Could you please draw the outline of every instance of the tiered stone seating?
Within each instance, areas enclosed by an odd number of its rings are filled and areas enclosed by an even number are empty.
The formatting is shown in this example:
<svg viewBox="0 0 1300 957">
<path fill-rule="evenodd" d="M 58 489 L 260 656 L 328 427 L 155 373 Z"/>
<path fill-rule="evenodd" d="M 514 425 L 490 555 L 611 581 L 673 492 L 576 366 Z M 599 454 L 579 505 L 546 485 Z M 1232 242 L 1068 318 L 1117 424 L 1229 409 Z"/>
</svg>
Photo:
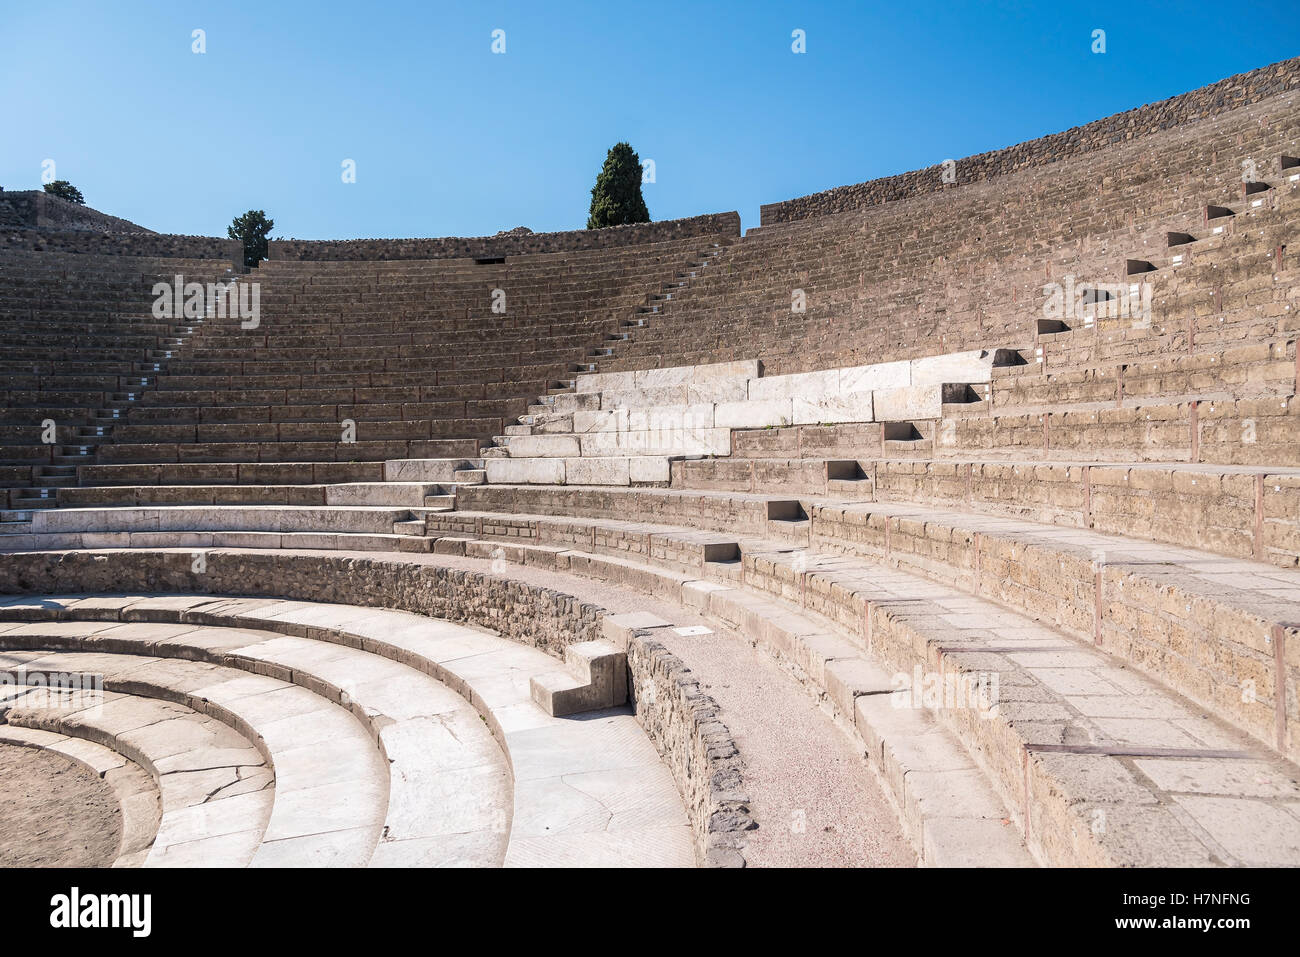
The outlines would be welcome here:
<svg viewBox="0 0 1300 957">
<path fill-rule="evenodd" d="M 141 391 L 149 387 L 194 330 L 186 320 L 156 319 L 152 311 L 154 283 L 172 282 L 178 273 L 203 283 L 229 280 L 234 266 L 220 260 L 84 255 L 6 250 L 0 255 L 0 328 L 7 346 L 0 367 L 0 483 L 13 488 L 9 503 L 16 508 L 54 505 L 58 488 L 76 484 L 76 467 L 94 459 L 95 447 L 104 442 Z"/>
<path fill-rule="evenodd" d="M 506 258 L 504 263 L 457 260 L 319 263 L 271 260 L 258 271 L 266 320 L 255 329 L 241 329 L 239 317 L 211 322 L 116 433 L 115 446 L 103 460 L 139 462 L 350 461 L 471 456 L 478 451 L 473 441 L 501 433 L 504 423 L 521 413 L 531 397 L 568 380 L 588 363 L 592 342 L 617 332 L 617 322 L 713 240 L 694 238 L 610 249 Z M 340 441 L 343 421 L 355 422 L 355 441 Z M 493 290 L 500 290 L 502 312 L 494 312 Z"/>
<path fill-rule="evenodd" d="M 288 541 L 301 546 L 357 548 L 420 548 L 410 537 L 424 509 L 449 508 L 458 486 L 484 480 L 477 450 L 539 392 L 566 387 L 574 373 L 589 367 L 593 341 L 618 338 L 619 323 L 685 267 L 700 268 L 726 240 L 724 220 L 646 234 L 672 238 L 485 260 L 462 259 L 322 262 L 273 259 L 242 283 L 258 285 L 259 317 L 253 322 L 233 309 L 181 324 L 138 320 L 145 333 L 172 332 L 177 340 L 124 338 L 120 346 L 145 348 L 139 379 L 88 379 L 85 362 L 71 363 L 64 378 L 9 382 L 46 388 L 14 397 L 13 425 L 1 424 L 1 481 L 11 486 L 0 523 L 9 548 L 72 543 L 57 525 L 73 521 L 89 533 L 142 530 L 131 507 L 146 505 L 167 509 L 166 526 L 144 519 L 158 531 L 190 532 L 170 543 L 252 541 L 284 530 L 308 534 Z M 116 261 L 111 257 L 14 252 L 13 262 L 38 288 L 57 327 L 78 333 L 87 316 L 79 305 L 86 276 L 110 275 L 111 299 L 93 306 L 108 313 L 147 314 L 154 280 L 209 279 L 214 261 Z M 355 511 L 314 523 L 320 506 L 411 506 L 378 528 Z M 119 510 L 58 519 L 36 517 L 31 509 L 57 505 L 81 508 L 112 506 Z M 47 391 L 57 385 L 121 390 L 92 393 L 78 405 L 54 407 L 77 393 Z M 24 308 L 39 301 L 34 293 L 11 301 L 13 322 L 43 319 Z M 53 420 L 58 439 L 82 443 L 69 449 L 43 441 L 42 426 Z M 163 272 L 119 277 L 111 271 L 156 267 Z M 293 505 L 297 512 L 258 509 Z M 213 506 L 206 513 L 183 506 Z"/>
<path fill-rule="evenodd" d="M 259 270 L 265 318 L 251 330 L 232 319 L 204 321 L 55 499 L 60 508 L 1 515 L 0 588 L 34 596 L 0 606 L 0 650 L 72 671 L 100 667 L 124 713 L 178 703 L 187 729 L 216 718 L 254 742 L 257 722 L 208 689 L 255 679 L 273 692 L 316 695 L 390 760 L 387 804 L 373 794 L 325 852 L 350 863 L 380 862 L 380 824 L 399 834 L 395 862 L 445 860 L 462 852 L 418 830 L 438 816 L 392 776 L 427 780 L 442 745 L 388 751 L 384 731 L 428 715 L 411 699 L 345 690 L 348 675 L 368 675 L 429 700 L 459 692 L 495 733 L 513 796 L 508 840 L 471 842 L 478 862 L 628 861 L 686 862 L 740 863 L 749 806 L 736 749 L 720 717 L 632 620 L 578 599 L 594 583 L 629 609 L 652 597 L 759 647 L 867 753 L 924 864 L 1287 866 L 1300 862 L 1300 334 L 1296 261 L 1286 248 L 1300 216 L 1300 93 L 1285 92 L 1234 110 L 1007 175 L 873 207 L 763 225 L 747 234 L 475 259 L 271 261 Z M 559 823 L 611 819 L 554 783 L 625 747 L 635 755 L 627 786 L 650 789 L 661 814 L 635 835 Z M 247 798 L 231 860 L 257 864 L 296 835 L 274 829 L 281 784 L 274 755 L 275 797 Z M 11 703 L 15 736 L 48 732 L 45 747 L 108 734 L 29 705 L 24 688 Z M 109 588 L 181 594 L 181 598 L 73 598 Z M 118 756 L 150 771 L 167 802 L 158 763 L 144 747 Z M 53 372 L 44 395 L 76 409 Z M 389 607 L 306 606 L 322 597 Z M 1258 164 L 1259 182 L 1241 181 L 1245 159 Z M 413 613 L 499 630 L 501 637 Z"/>
<path fill-rule="evenodd" d="M 600 368 L 604 371 L 761 359 L 770 374 L 822 369 L 999 345 L 1028 345 L 1044 313 L 1045 283 L 1109 284 L 1150 283 L 1171 334 L 1187 335 L 1189 315 L 1197 344 L 1279 337 L 1296 332 L 1295 310 L 1273 278 L 1277 254 L 1294 220 L 1294 168 L 1287 166 L 1300 125 L 1294 92 L 1231 113 L 1051 165 L 910 200 L 750 229 L 744 242 L 726 248 L 712 271 L 684 290 Z M 1262 191 L 1244 195 L 1242 161 L 1255 162 Z M 1141 330 L 1146 355 L 1167 350 Z M 1155 271 L 1129 275 L 1129 260 L 1156 266 Z M 792 312 L 794 290 L 806 295 L 806 313 Z M 1219 208 L 1235 214 L 1208 219 Z"/>
<path fill-rule="evenodd" d="M 23 731 L 0 740 L 47 748 L 74 736 L 110 748 L 151 771 L 163 798 L 161 819 L 150 845 L 118 863 L 151 866 L 421 866 L 690 865 L 691 832 L 673 784 L 648 741 L 629 735 L 630 716 L 616 711 L 594 712 L 578 723 L 551 718 L 531 702 L 528 676 L 552 667 L 545 653 L 469 628 L 401 612 L 305 602 L 181 595 L 153 599 L 136 596 L 56 596 L 10 600 L 0 606 L 0 647 L 8 667 L 31 672 L 102 676 L 106 699 L 82 710 L 59 707 L 20 688 L 1 704 L 8 724 Z M 591 813 L 583 777 L 600 777 L 599 788 L 616 805 L 618 791 L 636 792 L 647 812 L 610 824 Z"/>
<path fill-rule="evenodd" d="M 1047 176 L 1019 174 L 937 196 L 762 228 L 724 251 L 718 269 L 681 294 L 571 395 L 548 397 L 483 455 L 489 483 L 459 497 L 457 511 L 425 518 L 435 548 L 502 549 L 515 560 L 560 563 L 660 589 L 654 568 L 818 609 L 872 655 L 873 602 L 903 602 L 923 620 L 961 618 L 981 633 L 935 631 L 918 655 L 915 637 L 882 654 L 900 666 L 961 670 L 962 655 L 993 668 L 1002 654 L 1032 671 L 1033 654 L 1061 655 L 1047 669 L 1084 667 L 1090 676 L 1000 674 L 1030 694 L 1011 741 L 990 747 L 984 729 L 940 711 L 973 754 L 1027 755 L 1044 791 L 1009 761 L 998 789 L 1044 859 L 1064 863 L 1052 841 L 1081 827 L 1058 818 L 1056 836 L 1032 836 L 1038 803 L 1075 786 L 1070 755 L 1269 762 L 1291 777 L 1298 756 L 1295 649 L 1300 565 L 1295 266 L 1284 251 L 1300 210 L 1300 186 L 1287 176 L 1300 116 L 1292 94 L 1172 133 L 1158 142 L 1061 163 Z M 870 355 L 876 384 L 917 362 L 952 363 L 951 347 L 978 348 L 989 364 L 988 375 L 943 375 L 936 395 L 892 404 L 885 390 L 846 395 L 840 385 Z M 1043 317 L 1043 279 L 1068 275 L 1150 296 L 1150 313 L 1133 316 L 1096 301 L 1059 319 Z M 642 464 L 615 468 L 609 449 L 641 462 L 635 424 L 668 412 L 668 482 Z M 1242 185 L 1224 140 L 1246 153 L 1268 150 L 1267 183 Z M 1280 842 L 1275 864 L 1300 849 L 1296 819 L 1256 809 Z M 1255 739 L 1197 735 L 1185 721 L 1200 711 Z M 673 412 L 719 432 L 689 447 Z M 1171 860 L 1205 862 L 1182 835 L 1169 832 Z M 823 668 L 787 638 L 777 649 L 814 675 Z M 726 383 L 691 398 L 679 385 L 714 374 Z M 1071 237 L 1056 236 L 1086 197 L 1091 211 Z M 1000 240 L 992 249 L 950 229 L 954 221 Z M 1116 187 L 1097 198 L 1081 184 L 1100 174 Z M 1012 244 L 1021 233 L 1040 250 L 1033 265 Z M 1082 700 L 1124 686 L 1139 699 Z M 808 293 L 807 315 L 789 310 L 794 289 Z M 1123 676 L 1096 685 L 1097 668 L 1121 669 Z M 943 304 L 926 309 L 930 290 L 942 290 Z M 1064 710 L 1037 708 L 1064 693 Z M 654 376 L 676 391 L 644 389 Z M 1153 170 L 1178 189 L 1153 187 Z M 1229 823 L 1197 819 L 1219 835 Z M 939 610 L 914 604 L 941 594 Z M 1150 719 L 1180 715 L 1162 731 Z M 861 654 L 841 644 L 829 658 Z M 853 720 L 853 695 L 840 711 Z"/>
</svg>

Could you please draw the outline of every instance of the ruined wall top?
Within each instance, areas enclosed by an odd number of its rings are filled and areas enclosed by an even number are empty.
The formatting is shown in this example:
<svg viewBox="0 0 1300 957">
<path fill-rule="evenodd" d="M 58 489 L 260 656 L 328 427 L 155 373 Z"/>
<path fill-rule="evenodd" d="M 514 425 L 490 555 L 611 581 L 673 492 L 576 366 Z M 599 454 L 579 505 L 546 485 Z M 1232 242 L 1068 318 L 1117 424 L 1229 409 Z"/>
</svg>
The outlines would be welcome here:
<svg viewBox="0 0 1300 957">
<path fill-rule="evenodd" d="M 761 222 L 763 226 L 827 214 L 844 212 L 935 192 L 1021 170 L 1044 165 L 1224 113 L 1300 87 L 1300 56 L 1241 74 L 1171 98 L 1107 117 L 1078 127 L 1004 148 L 916 170 L 761 206 Z"/>
</svg>

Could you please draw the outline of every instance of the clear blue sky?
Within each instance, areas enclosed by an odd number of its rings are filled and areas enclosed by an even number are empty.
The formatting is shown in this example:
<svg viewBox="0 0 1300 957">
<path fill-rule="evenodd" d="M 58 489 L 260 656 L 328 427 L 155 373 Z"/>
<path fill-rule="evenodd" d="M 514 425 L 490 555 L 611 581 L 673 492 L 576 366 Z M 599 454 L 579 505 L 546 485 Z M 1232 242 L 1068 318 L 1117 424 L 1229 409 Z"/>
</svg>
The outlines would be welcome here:
<svg viewBox="0 0 1300 957">
<path fill-rule="evenodd" d="M 753 227 L 760 204 L 937 163 L 1058 131 L 1300 53 L 1300 20 L 1294 0 L 1253 3 L 808 3 L 544 2 L 516 3 L 362 2 L 67 2 L 53 5 L 6 0 L 0 6 L 0 186 L 39 189 L 42 160 L 55 159 L 57 175 L 81 188 L 91 206 L 161 231 L 221 235 L 232 217 L 252 207 L 267 210 L 280 237 L 329 238 L 482 235 L 521 225 L 540 231 L 584 227 L 590 190 L 609 145 L 624 139 L 656 164 L 657 181 L 644 190 L 654 220 L 734 209 Z M 795 28 L 806 30 L 807 53 L 790 52 Z M 344 159 L 356 160 L 357 183 L 340 181 Z M 506 54 L 493 55 L 491 32 L 506 31 Z M 1106 30 L 1106 53 L 1091 52 L 1093 29 Z M 191 33 L 205 29 L 207 53 L 193 54 Z"/>
</svg>

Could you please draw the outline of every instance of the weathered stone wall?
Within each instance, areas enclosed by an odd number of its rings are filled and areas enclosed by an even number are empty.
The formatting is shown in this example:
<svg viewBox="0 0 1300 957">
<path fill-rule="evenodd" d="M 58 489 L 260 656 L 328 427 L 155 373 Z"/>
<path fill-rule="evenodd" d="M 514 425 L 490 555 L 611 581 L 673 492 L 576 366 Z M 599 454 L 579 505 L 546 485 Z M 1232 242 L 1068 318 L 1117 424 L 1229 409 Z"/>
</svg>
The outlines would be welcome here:
<svg viewBox="0 0 1300 957">
<path fill-rule="evenodd" d="M 242 264 L 243 253 L 240 241 L 220 238 L 151 233 L 118 233 L 81 229 L 7 228 L 0 225 L 0 253 L 10 249 L 54 253 L 226 260 Z"/>
<path fill-rule="evenodd" d="M 761 206 L 761 224 L 766 225 L 866 207 L 982 181 L 1019 170 L 1051 164 L 1065 158 L 1136 139 L 1166 129 L 1224 113 L 1286 91 L 1300 88 L 1300 56 L 1225 79 L 1209 86 L 1060 132 L 1001 149 L 956 160 L 954 184 L 944 184 L 942 164 Z"/>
<path fill-rule="evenodd" d="M 137 593 L 198 593 L 272 597 L 391 608 L 481 627 L 562 658 L 566 644 L 604 638 L 605 609 L 563 593 L 495 576 L 396 559 L 309 555 L 275 552 L 207 550 L 205 572 L 193 572 L 191 551 L 131 551 L 0 554 L 0 594 Z M 698 859 L 707 866 L 743 866 L 743 832 L 753 826 L 742 787 L 740 755 L 714 701 L 702 692 L 683 662 L 644 634 L 633 634 L 628 647 L 630 698 L 636 705 L 636 716 L 674 776 L 691 819 Z"/>
<path fill-rule="evenodd" d="M 629 700 L 633 702 L 637 718 L 660 751 L 681 789 L 697 842 L 697 853 L 708 866 L 744 867 L 745 832 L 754 826 L 748 807 L 749 800 L 743 786 L 741 758 L 716 702 L 704 693 L 683 661 L 646 633 L 637 633 L 628 641 L 627 658 L 631 676 Z"/>
<path fill-rule="evenodd" d="M 0 223 L 39 228 L 72 229 L 117 233 L 133 233 L 152 234 L 153 231 L 126 220 L 103 213 L 90 207 L 73 203 L 40 190 L 8 191 L 0 190 Z"/>
<path fill-rule="evenodd" d="M 357 261 L 454 258 L 482 258 L 596 249 L 666 241 L 697 236 L 721 235 L 740 236 L 740 220 L 738 212 L 727 212 L 659 222 L 610 227 L 604 229 L 541 233 L 511 231 L 488 237 L 455 237 L 406 239 L 306 240 L 278 240 L 270 242 L 268 258 L 272 260 L 334 260 Z"/>
</svg>

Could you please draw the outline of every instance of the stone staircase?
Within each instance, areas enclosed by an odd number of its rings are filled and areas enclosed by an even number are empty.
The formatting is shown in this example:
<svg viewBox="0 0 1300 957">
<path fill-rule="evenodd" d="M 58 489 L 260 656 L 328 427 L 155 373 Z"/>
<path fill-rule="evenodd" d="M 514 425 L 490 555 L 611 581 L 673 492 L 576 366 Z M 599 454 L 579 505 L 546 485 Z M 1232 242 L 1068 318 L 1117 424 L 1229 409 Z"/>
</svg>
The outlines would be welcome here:
<svg viewBox="0 0 1300 957">
<path fill-rule="evenodd" d="M 508 449 L 511 439 L 522 436 L 563 432 L 566 419 L 564 412 L 570 405 L 559 398 L 574 394 L 577 376 L 597 374 L 600 360 L 613 358 L 623 344 L 635 341 L 637 330 L 646 328 L 672 304 L 686 289 L 724 254 L 729 243 L 712 242 L 674 275 L 673 279 L 662 284 L 659 291 L 647 294 L 645 303 L 637 308 L 633 317 L 622 320 L 619 332 L 608 335 L 605 345 L 593 348 L 583 362 L 576 363 L 570 368 L 576 378 L 557 381 L 511 425 L 504 426 L 503 435 L 493 437 L 491 446 L 480 448 L 480 455 L 485 458 L 506 458 L 509 454 L 498 450 Z"/>
<path fill-rule="evenodd" d="M 123 391 L 113 392 L 105 407 L 94 410 L 88 421 L 77 424 L 73 443 L 59 445 L 54 451 L 50 465 L 35 468 L 34 487 L 13 490 L 9 498 L 18 513 L 28 510 L 57 507 L 57 489 L 79 486 L 78 467 L 96 462 L 97 447 L 112 443 L 115 425 L 125 418 L 144 393 L 156 387 L 160 375 L 165 372 L 168 361 L 175 357 L 193 338 L 206 317 L 179 320 L 172 328 L 168 337 L 159 340 L 156 347 L 146 350 L 143 358 L 132 363 L 131 375 L 124 379 Z M 227 281 L 233 286 L 239 279 L 232 267 L 227 269 Z M 208 316 L 214 314 L 216 303 L 208 302 Z M 19 519 L 3 518 L 0 524 Z"/>
<path fill-rule="evenodd" d="M 613 373 L 587 373 L 577 377 L 573 392 L 551 396 L 534 407 L 482 454 L 488 483 L 611 485 L 668 484 L 673 460 L 730 456 L 734 432 L 811 425 L 880 423 L 881 451 L 907 448 L 933 433 L 939 419 L 987 405 L 994 371 L 1026 364 L 1024 349 L 995 348 L 809 373 L 765 376 L 758 360 Z"/>
</svg>

